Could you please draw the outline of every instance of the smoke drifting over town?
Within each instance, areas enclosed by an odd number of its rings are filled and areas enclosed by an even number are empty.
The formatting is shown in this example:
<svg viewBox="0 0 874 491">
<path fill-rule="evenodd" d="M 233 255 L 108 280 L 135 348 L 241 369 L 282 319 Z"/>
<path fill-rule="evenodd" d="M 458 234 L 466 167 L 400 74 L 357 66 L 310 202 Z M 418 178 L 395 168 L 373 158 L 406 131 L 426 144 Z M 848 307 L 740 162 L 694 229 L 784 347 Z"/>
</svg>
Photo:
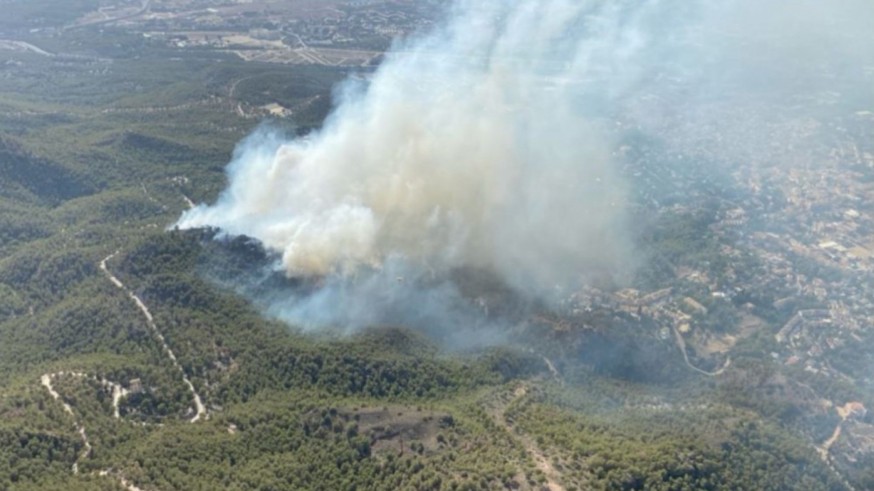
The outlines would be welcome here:
<svg viewBox="0 0 874 491">
<path fill-rule="evenodd" d="M 731 135 L 748 128 L 724 121 L 709 109 L 725 105 L 773 103 L 793 93 L 812 97 L 824 88 L 824 82 L 863 76 L 858 62 L 871 55 L 862 12 L 874 10 L 866 1 L 635 1 L 580 0 L 456 1 L 442 28 L 396 46 L 368 82 L 350 81 L 336 91 L 336 108 L 318 133 L 290 140 L 265 128 L 241 142 L 228 169 L 229 185 L 215 204 L 186 211 L 178 223 L 179 228 L 218 227 L 228 234 L 252 236 L 278 255 L 287 277 L 321 279 L 318 287 L 291 298 L 271 298 L 270 311 L 303 326 L 341 325 L 349 327 L 390 322 L 435 326 L 463 324 L 476 305 L 463 301 L 449 277 L 461 268 L 489 271 L 515 290 L 531 298 L 547 299 L 566 294 L 596 277 L 620 282 L 632 275 L 637 261 L 632 236 L 630 184 L 624 176 L 618 141 L 631 128 L 680 146 L 689 139 L 727 160 L 769 158 L 772 146 L 755 141 L 729 145 Z"/>
</svg>

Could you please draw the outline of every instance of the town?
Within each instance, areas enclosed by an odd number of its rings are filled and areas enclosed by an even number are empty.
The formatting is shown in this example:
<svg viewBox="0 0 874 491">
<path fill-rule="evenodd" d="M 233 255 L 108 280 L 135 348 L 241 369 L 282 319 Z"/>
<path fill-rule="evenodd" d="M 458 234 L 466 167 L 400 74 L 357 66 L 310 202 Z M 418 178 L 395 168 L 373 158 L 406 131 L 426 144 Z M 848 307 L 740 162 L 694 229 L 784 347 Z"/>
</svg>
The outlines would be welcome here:
<svg viewBox="0 0 874 491">
<path fill-rule="evenodd" d="M 71 29 L 108 25 L 139 33 L 150 42 L 176 49 L 196 49 L 232 53 L 247 61 L 290 64 L 313 64 L 331 66 L 367 67 L 378 65 L 383 52 L 399 39 L 427 29 L 439 15 L 439 2 L 402 0 L 380 1 L 320 1 L 306 0 L 287 2 L 271 0 L 149 0 L 142 3 L 120 2 L 83 17 L 66 28 Z"/>
<path fill-rule="evenodd" d="M 652 288 L 587 288 L 570 296 L 566 305 L 570 314 L 604 310 L 656 327 L 655 337 L 675 345 L 689 368 L 705 375 L 718 376 L 732 363 L 732 350 L 742 342 L 753 343 L 797 382 L 779 382 L 780 390 L 808 392 L 808 409 L 839 421 L 838 437 L 823 441 L 820 450 L 827 462 L 849 466 L 874 448 L 874 426 L 863 403 L 853 400 L 831 400 L 810 385 L 872 387 L 870 356 L 864 348 L 874 334 L 874 219 L 869 198 L 874 191 L 874 114 L 862 107 L 846 116 L 824 121 L 779 121 L 773 140 L 797 142 L 798 149 L 777 148 L 767 161 L 735 161 L 723 166 L 719 158 L 758 139 L 763 135 L 723 132 L 724 141 L 709 147 L 721 152 L 695 155 L 690 149 L 701 142 L 677 142 L 673 155 L 629 142 L 618 150 L 627 161 L 625 171 L 638 186 L 637 209 L 656 208 L 658 216 L 680 221 L 679 229 L 688 228 L 690 240 L 677 245 L 683 249 L 668 260 L 666 270 Z M 738 124 L 723 123 L 728 129 L 743 128 L 742 122 L 761 115 L 746 113 L 738 115 Z M 712 241 L 697 248 L 691 238 L 697 235 Z M 687 197 L 670 203 L 671 196 Z"/>
</svg>

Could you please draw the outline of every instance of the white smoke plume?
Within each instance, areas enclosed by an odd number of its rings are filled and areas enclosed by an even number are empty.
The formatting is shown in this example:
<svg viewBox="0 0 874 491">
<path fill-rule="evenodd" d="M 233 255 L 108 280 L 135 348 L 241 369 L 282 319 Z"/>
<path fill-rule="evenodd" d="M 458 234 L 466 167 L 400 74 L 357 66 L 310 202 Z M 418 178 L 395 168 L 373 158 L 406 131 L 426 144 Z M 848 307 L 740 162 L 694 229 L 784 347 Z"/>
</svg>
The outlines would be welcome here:
<svg viewBox="0 0 874 491">
<path fill-rule="evenodd" d="M 393 254 L 434 270 L 466 265 L 493 269 L 520 285 L 566 283 L 582 276 L 594 266 L 613 269 L 629 254 L 622 232 L 624 191 L 611 163 L 608 136 L 580 115 L 574 89 L 583 61 L 570 58 L 577 51 L 568 37 L 586 2 L 539 1 L 518 3 L 490 2 L 462 5 L 450 28 L 391 55 L 366 89 L 349 88 L 322 131 L 312 137 L 281 143 L 259 133 L 242 144 L 229 170 L 231 185 L 215 206 L 197 208 L 181 218 L 180 227 L 217 226 L 232 234 L 245 234 L 262 240 L 268 248 L 281 252 L 288 275 L 352 274 L 362 266 L 377 267 Z"/>
<path fill-rule="evenodd" d="M 778 0 L 518 0 L 456 1 L 443 28 L 395 48 L 368 83 L 346 83 L 338 93 L 337 107 L 318 133 L 289 141 L 262 129 L 240 144 L 228 169 L 230 185 L 213 206 L 200 206 L 182 215 L 180 228 L 215 226 L 232 235 L 249 235 L 281 255 L 284 270 L 289 277 L 324 277 L 324 290 L 276 308 L 292 321 L 312 324 L 385 321 L 384 316 L 368 316 L 374 304 L 389 306 L 399 301 L 389 293 L 467 267 L 491 271 L 518 290 L 547 298 L 557 287 L 565 292 L 597 275 L 623 276 L 634 266 L 627 213 L 629 193 L 614 156 L 618 122 L 653 129 L 672 119 L 688 124 L 686 116 L 702 112 L 703 102 L 726 90 L 760 92 L 803 82 L 836 57 L 846 61 L 865 47 L 852 30 L 838 32 L 830 23 L 873 9 L 856 0 L 786 2 Z M 715 134 L 728 130 L 713 116 Z M 442 284 L 439 297 L 452 296 Z"/>
</svg>

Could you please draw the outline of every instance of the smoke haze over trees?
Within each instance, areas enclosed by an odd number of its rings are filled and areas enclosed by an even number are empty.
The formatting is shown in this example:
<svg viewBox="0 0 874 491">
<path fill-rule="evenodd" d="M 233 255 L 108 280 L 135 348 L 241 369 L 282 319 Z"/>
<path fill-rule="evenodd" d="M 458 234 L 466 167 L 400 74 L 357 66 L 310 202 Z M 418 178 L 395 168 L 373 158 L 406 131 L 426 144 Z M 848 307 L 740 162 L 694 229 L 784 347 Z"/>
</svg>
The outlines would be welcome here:
<svg viewBox="0 0 874 491">
<path fill-rule="evenodd" d="M 455 268 L 477 268 L 492 272 L 512 287 L 534 298 L 555 300 L 596 279 L 625 283 L 642 260 L 635 248 L 629 210 L 633 205 L 619 145 L 633 131 L 664 142 L 668 152 L 713 163 L 712 175 L 723 171 L 717 164 L 790 162 L 810 151 L 813 135 L 768 134 L 770 121 L 742 122 L 727 116 L 733 108 L 815 98 L 834 81 L 858 89 L 866 60 L 871 60 L 870 37 L 860 12 L 874 13 L 874 6 L 855 0 L 833 2 L 729 1 L 584 1 L 540 0 L 524 2 L 455 2 L 441 27 L 398 45 L 368 82 L 353 79 L 336 90 L 336 107 L 322 129 L 306 137 L 289 139 L 263 128 L 240 144 L 228 169 L 229 186 L 214 205 L 187 211 L 177 224 L 183 228 L 215 226 L 230 234 L 253 236 L 278 255 L 288 277 L 325 277 L 323 288 L 271 304 L 274 314 L 304 326 L 335 324 L 350 326 L 409 320 L 398 304 L 435 311 L 429 322 L 448 324 L 460 319 L 439 319 L 441 310 L 456 311 L 457 291 L 445 278 Z M 763 128 L 760 138 L 739 137 L 751 123 Z M 776 152 L 772 140 L 784 141 L 787 146 Z M 808 104 L 812 116 L 821 109 Z"/>
</svg>

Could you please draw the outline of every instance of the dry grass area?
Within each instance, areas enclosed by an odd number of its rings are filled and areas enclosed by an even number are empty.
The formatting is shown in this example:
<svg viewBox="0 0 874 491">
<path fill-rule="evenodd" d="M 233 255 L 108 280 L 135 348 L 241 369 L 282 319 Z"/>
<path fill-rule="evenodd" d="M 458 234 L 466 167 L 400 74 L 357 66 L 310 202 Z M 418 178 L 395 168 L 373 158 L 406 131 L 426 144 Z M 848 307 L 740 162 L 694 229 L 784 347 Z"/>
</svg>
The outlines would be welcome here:
<svg viewBox="0 0 874 491">
<path fill-rule="evenodd" d="M 360 408 L 345 412 L 349 417 L 357 422 L 359 433 L 370 437 L 372 449 L 375 453 L 394 452 L 401 454 L 409 452 L 428 453 L 437 452 L 444 444 L 439 437 L 442 430 L 454 424 L 451 416 L 446 413 L 442 413 L 406 406 L 391 406 Z"/>
<path fill-rule="evenodd" d="M 691 342 L 699 356 L 708 357 L 715 355 L 724 355 L 734 348 L 737 342 L 750 336 L 759 330 L 766 328 L 766 324 L 763 320 L 756 316 L 748 313 L 742 313 L 740 322 L 736 331 L 732 334 L 723 334 L 707 333 L 703 336 L 696 336 Z M 698 332 L 703 333 L 700 329 Z"/>
</svg>

